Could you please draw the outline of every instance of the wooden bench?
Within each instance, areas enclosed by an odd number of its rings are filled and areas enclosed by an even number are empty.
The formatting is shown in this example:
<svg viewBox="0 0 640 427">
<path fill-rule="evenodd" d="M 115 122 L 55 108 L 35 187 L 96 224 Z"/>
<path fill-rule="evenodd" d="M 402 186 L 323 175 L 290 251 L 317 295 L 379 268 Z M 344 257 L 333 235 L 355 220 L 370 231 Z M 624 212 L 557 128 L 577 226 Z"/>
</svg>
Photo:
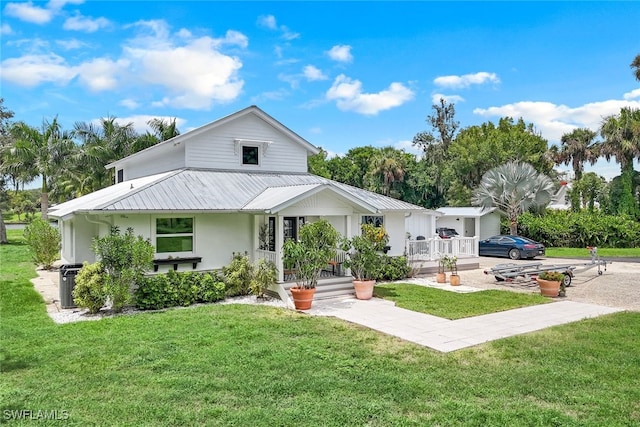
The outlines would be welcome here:
<svg viewBox="0 0 640 427">
<path fill-rule="evenodd" d="M 153 260 L 154 272 L 157 272 L 160 265 L 173 265 L 173 270 L 176 271 L 179 264 L 192 264 L 192 268 L 195 269 L 197 265 L 203 259 L 200 257 L 177 257 L 179 258 L 156 259 Z"/>
</svg>

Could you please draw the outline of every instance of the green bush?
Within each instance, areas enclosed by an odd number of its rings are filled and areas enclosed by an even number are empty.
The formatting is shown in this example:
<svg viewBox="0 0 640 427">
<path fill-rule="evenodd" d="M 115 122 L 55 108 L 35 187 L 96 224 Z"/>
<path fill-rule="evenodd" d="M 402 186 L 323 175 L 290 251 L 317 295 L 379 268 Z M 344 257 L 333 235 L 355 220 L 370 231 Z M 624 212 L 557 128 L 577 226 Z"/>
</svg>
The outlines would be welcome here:
<svg viewBox="0 0 640 427">
<path fill-rule="evenodd" d="M 105 287 L 105 282 L 106 274 L 102 265 L 100 262 L 89 264 L 85 262 L 83 266 L 75 277 L 75 285 L 72 293 L 75 304 L 79 307 L 88 309 L 90 313 L 97 313 L 105 304 L 107 299 L 107 295 Z"/>
<path fill-rule="evenodd" d="M 251 263 L 247 254 L 234 253 L 231 263 L 227 266 L 223 267 L 224 280 L 226 287 L 226 294 L 231 297 L 234 296 L 248 295 L 250 292 L 251 280 L 253 276 L 253 266 Z"/>
<path fill-rule="evenodd" d="M 222 300 L 225 296 L 225 284 L 215 273 L 185 272 L 176 272 L 171 270 L 167 273 L 146 277 L 141 281 L 134 294 L 135 304 L 138 309 L 146 310 L 159 309 L 177 306 L 188 306 L 198 302 L 207 303 Z"/>
<path fill-rule="evenodd" d="M 129 228 L 122 236 L 118 227 L 113 227 L 109 235 L 93 240 L 93 249 L 100 260 L 107 274 L 106 285 L 107 293 L 114 311 L 120 312 L 124 306 L 132 300 L 132 290 L 142 281 L 143 273 L 151 268 L 154 254 L 154 249 L 150 242 L 142 237 L 133 235 L 133 229 Z"/>
<path fill-rule="evenodd" d="M 50 269 L 54 261 L 58 260 L 61 244 L 61 239 L 59 230 L 51 226 L 47 221 L 37 218 L 32 223 L 25 227 L 23 235 L 32 255 L 32 260 L 38 265 L 42 265 L 44 269 Z"/>
<path fill-rule="evenodd" d="M 260 258 L 255 264 L 253 268 L 253 274 L 250 281 L 250 290 L 251 294 L 255 295 L 259 298 L 263 298 L 266 291 L 269 287 L 277 283 L 277 268 L 274 263 L 263 258 Z"/>
<path fill-rule="evenodd" d="M 535 215 L 531 213 L 525 213 L 519 217 L 519 234 L 523 235 L 540 242 L 549 247 L 584 247 L 591 246 L 621 248 L 640 246 L 640 223 L 631 217 L 606 215 L 601 212 L 581 211 L 577 212 L 548 210 L 544 215 Z"/>
<path fill-rule="evenodd" d="M 408 264 L 406 256 L 393 256 L 383 255 L 379 258 L 382 264 L 376 279 L 379 280 L 392 281 L 404 279 L 408 277 L 411 270 Z"/>
</svg>

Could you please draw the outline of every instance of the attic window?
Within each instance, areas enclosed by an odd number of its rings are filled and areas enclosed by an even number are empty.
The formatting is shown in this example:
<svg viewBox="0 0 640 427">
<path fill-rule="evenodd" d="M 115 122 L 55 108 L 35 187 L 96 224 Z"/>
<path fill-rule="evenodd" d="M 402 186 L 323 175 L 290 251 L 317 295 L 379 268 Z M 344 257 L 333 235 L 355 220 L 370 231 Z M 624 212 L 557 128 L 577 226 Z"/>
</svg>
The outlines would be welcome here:
<svg viewBox="0 0 640 427">
<path fill-rule="evenodd" d="M 123 169 L 119 169 L 118 168 L 117 173 L 116 183 L 120 183 L 124 181 L 124 173 Z"/>
<path fill-rule="evenodd" d="M 259 147 L 247 145 L 242 145 L 242 165 L 259 165 Z"/>
</svg>

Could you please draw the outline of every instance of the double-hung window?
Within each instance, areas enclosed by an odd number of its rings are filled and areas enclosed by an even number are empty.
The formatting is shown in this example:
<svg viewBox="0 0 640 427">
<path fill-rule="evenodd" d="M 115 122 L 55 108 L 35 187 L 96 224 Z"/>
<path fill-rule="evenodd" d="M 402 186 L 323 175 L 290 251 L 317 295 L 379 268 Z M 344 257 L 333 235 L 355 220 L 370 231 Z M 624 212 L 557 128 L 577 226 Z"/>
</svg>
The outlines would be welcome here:
<svg viewBox="0 0 640 427">
<path fill-rule="evenodd" d="M 156 253 L 170 253 L 193 252 L 194 228 L 194 221 L 192 217 L 169 217 L 165 218 L 156 218 Z"/>
</svg>

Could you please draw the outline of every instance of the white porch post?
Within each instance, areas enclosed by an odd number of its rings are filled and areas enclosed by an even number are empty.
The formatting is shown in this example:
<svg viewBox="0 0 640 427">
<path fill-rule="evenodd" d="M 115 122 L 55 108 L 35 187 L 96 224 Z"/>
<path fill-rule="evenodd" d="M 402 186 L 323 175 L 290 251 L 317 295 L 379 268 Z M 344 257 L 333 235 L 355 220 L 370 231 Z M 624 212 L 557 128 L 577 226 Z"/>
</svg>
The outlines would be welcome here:
<svg viewBox="0 0 640 427">
<path fill-rule="evenodd" d="M 278 281 L 282 283 L 284 280 L 284 270 L 282 256 L 283 238 L 284 222 L 284 218 L 280 215 L 276 215 L 275 234 L 275 241 L 276 263 L 278 271 Z"/>
<path fill-rule="evenodd" d="M 345 227 L 346 236 L 344 236 L 350 239 L 352 236 L 352 215 L 346 215 L 346 225 L 345 223 L 346 229 Z"/>
</svg>

